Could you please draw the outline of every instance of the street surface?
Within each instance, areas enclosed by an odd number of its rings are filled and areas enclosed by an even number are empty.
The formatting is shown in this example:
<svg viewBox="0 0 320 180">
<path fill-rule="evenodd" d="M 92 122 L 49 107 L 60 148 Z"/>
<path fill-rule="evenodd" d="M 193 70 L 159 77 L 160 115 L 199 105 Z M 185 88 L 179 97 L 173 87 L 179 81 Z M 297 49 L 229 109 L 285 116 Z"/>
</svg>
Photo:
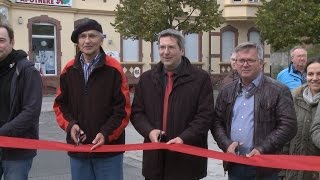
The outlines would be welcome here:
<svg viewBox="0 0 320 180">
<path fill-rule="evenodd" d="M 29 180 L 67 180 L 71 179 L 70 172 L 69 164 L 69 160 L 68 156 L 66 152 L 48 151 L 38 151 L 38 154 L 34 160 L 33 165 L 31 171 L 29 175 Z M 52 111 L 52 107 L 53 97 L 45 97 L 43 101 L 43 105 L 39 126 L 40 139 L 48 140 L 53 141 L 65 142 L 65 132 L 59 128 L 56 122 L 54 113 Z M 129 151 L 124 154 L 124 180 L 143 180 L 144 178 L 141 174 L 142 151 Z M 208 176 L 202 180 L 226 180 L 228 176 L 224 176 L 224 173 L 222 165 L 222 161 L 213 159 L 209 159 L 208 164 Z M 139 135 L 130 123 L 129 124 L 126 129 L 126 143 L 128 144 L 139 143 L 143 142 L 143 138 Z M 209 149 L 219 150 L 210 132 L 208 141 L 209 143 Z"/>
<path fill-rule="evenodd" d="M 71 179 L 70 172 L 69 158 L 66 152 L 48 151 L 38 151 L 38 154 L 34 160 L 33 165 L 31 171 L 29 175 L 29 180 L 67 180 Z M 54 141 L 65 142 L 65 135 L 64 131 L 59 128 L 56 123 L 54 113 L 52 112 L 41 112 L 39 127 L 40 139 L 42 139 Z M 136 180 L 143 179 L 143 176 L 141 174 L 141 162 L 126 155 L 124 157 L 124 180 Z"/>
</svg>

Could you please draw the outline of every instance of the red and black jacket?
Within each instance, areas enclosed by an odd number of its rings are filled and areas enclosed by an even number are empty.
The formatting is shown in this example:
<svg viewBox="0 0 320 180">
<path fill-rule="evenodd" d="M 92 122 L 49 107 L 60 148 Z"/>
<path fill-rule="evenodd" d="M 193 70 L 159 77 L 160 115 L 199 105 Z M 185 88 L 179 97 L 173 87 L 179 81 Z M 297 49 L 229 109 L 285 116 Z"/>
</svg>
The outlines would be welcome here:
<svg viewBox="0 0 320 180">
<path fill-rule="evenodd" d="M 70 133 L 71 128 L 74 124 L 78 124 L 88 137 L 83 144 L 91 144 L 93 140 L 98 133 L 102 133 L 105 138 L 105 144 L 125 144 L 125 136 L 124 129 L 127 125 L 129 120 L 131 110 L 128 84 L 120 63 L 115 59 L 107 55 L 101 50 L 101 56 L 89 77 L 87 83 L 85 83 L 83 69 L 78 56 L 70 61 L 65 67 L 60 77 L 60 86 L 57 91 L 57 95 L 54 104 L 54 109 L 59 126 L 67 132 L 66 143 L 75 144 L 71 138 Z M 115 153 L 69 153 L 69 155 L 81 157 L 86 157 L 109 156 Z"/>
</svg>

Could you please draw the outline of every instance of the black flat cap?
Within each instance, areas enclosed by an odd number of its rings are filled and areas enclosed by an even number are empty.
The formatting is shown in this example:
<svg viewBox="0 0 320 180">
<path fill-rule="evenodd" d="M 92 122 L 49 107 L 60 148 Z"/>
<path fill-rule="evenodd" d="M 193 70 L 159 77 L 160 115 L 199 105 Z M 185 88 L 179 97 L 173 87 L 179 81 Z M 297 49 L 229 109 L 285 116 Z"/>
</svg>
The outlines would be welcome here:
<svg viewBox="0 0 320 180">
<path fill-rule="evenodd" d="M 101 24 L 99 24 L 96 20 L 90 19 L 85 19 L 84 21 L 77 25 L 72 33 L 71 38 L 72 42 L 77 43 L 78 43 L 78 35 L 85 31 L 91 30 L 95 30 L 100 32 L 103 33 Z"/>
</svg>

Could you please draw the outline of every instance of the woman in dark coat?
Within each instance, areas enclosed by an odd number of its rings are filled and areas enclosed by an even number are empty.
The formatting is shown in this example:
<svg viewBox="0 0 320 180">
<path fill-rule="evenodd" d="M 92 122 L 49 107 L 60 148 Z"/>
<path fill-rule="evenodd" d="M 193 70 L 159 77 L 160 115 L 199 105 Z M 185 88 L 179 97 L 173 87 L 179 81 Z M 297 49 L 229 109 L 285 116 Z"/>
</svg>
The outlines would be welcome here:
<svg viewBox="0 0 320 180">
<path fill-rule="evenodd" d="M 320 58 L 314 59 L 307 63 L 306 67 L 307 77 L 307 84 L 304 85 L 298 88 L 293 91 L 295 109 L 297 117 L 298 129 L 297 133 L 290 143 L 289 150 L 289 154 L 296 155 L 319 155 L 320 151 L 315 145 L 312 141 L 310 133 L 310 127 L 313 121 L 320 118 L 320 114 L 315 112 L 319 109 L 320 91 Z M 318 180 L 319 176 L 318 172 L 305 171 L 301 171 L 287 170 L 286 175 L 286 180 Z"/>
</svg>

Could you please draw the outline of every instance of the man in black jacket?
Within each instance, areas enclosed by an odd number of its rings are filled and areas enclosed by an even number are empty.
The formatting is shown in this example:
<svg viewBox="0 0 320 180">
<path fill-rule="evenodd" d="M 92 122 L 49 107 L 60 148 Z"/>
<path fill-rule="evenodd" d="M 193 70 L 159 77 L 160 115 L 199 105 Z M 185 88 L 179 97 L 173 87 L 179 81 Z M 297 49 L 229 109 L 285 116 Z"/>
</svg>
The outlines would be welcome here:
<svg viewBox="0 0 320 180">
<path fill-rule="evenodd" d="M 158 38 L 158 43 L 159 53 L 161 61 L 151 70 L 143 73 L 138 84 L 135 88 L 135 94 L 132 106 L 132 111 L 131 122 L 138 132 L 145 138 L 145 142 L 165 142 L 168 144 L 187 144 L 203 148 L 207 148 L 207 137 L 209 128 L 212 120 L 214 104 L 212 87 L 209 74 L 203 70 L 195 67 L 191 64 L 187 57 L 183 56 L 184 52 L 184 37 L 180 32 L 172 29 L 167 29 L 159 33 Z M 156 150 L 154 151 L 143 151 L 143 167 L 142 172 L 146 179 L 155 180 L 194 180 L 204 178 L 207 174 L 207 159 L 205 158 L 167 151 Z"/>
<path fill-rule="evenodd" d="M 41 110 L 42 98 L 42 87 L 41 78 L 39 73 L 34 66 L 34 64 L 27 60 L 27 54 L 21 50 L 14 50 L 14 33 L 11 27 L 7 25 L 0 25 L 0 136 L 6 136 L 33 139 L 38 139 L 39 123 L 39 118 Z M 1 153 L 0 170 L 0 176 L 4 176 L 4 180 L 27 180 L 29 171 L 32 165 L 33 158 L 36 156 L 36 150 L 16 149 L 3 148 Z"/>
<path fill-rule="evenodd" d="M 232 82 L 223 87 L 218 95 L 215 110 L 214 124 L 211 130 L 218 145 L 224 152 L 250 157 L 262 154 L 276 154 L 281 152 L 283 146 L 295 136 L 297 129 L 297 122 L 292 97 L 288 87 L 263 74 L 263 51 L 261 46 L 255 43 L 245 42 L 236 47 L 236 66 L 240 79 Z M 278 180 L 277 169 L 260 168 L 238 164 L 230 163 L 227 167 L 225 163 L 225 168 L 228 172 L 229 180 L 250 180 L 259 179 Z"/>
<path fill-rule="evenodd" d="M 66 139 L 68 144 L 87 144 L 92 145 L 91 151 L 103 145 L 125 144 L 125 134 L 124 129 L 129 122 L 130 110 L 130 101 L 128 84 L 120 63 L 115 59 L 105 54 L 102 48 L 103 40 L 103 33 L 101 24 L 92 19 L 87 19 L 74 28 L 71 38 L 72 42 L 76 43 L 80 51 L 77 53 L 75 58 L 68 62 L 60 76 L 60 86 L 58 90 L 54 105 L 57 121 L 61 128 L 65 131 L 67 135 Z M 69 152 L 72 180 L 123 180 L 123 152 L 86 153 L 82 152 Z"/>
</svg>

